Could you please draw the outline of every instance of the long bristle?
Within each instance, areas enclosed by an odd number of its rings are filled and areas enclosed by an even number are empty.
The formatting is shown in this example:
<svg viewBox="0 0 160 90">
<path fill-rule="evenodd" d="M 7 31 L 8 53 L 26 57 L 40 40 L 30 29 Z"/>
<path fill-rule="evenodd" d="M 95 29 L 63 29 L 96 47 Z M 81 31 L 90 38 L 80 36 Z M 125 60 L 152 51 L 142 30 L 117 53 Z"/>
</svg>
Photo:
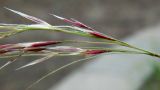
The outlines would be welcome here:
<svg viewBox="0 0 160 90">
<path fill-rule="evenodd" d="M 17 14 L 25 18 L 30 20 L 39 24 L 41 24 L 50 25 L 48 23 L 42 20 L 32 16 L 26 14 L 12 9 L 5 7 L 4 8 Z"/>
</svg>

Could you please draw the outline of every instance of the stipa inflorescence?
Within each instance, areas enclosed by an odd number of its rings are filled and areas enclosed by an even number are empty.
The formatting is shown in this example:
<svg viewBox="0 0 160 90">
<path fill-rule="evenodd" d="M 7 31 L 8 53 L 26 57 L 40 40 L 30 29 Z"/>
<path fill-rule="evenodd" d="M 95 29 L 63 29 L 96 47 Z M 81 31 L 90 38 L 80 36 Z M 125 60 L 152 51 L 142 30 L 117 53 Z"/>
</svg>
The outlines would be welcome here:
<svg viewBox="0 0 160 90">
<path fill-rule="evenodd" d="M 87 37 L 94 38 L 98 41 L 97 42 L 85 41 L 68 40 L 58 41 L 53 41 L 55 40 L 49 41 L 29 42 L 20 43 L 12 44 L 8 44 L 0 45 L 0 58 L 14 58 L 16 59 L 12 59 L 2 66 L 1 65 L 0 70 L 15 61 L 18 60 L 18 57 L 33 56 L 44 56 L 41 58 L 33 61 L 23 66 L 16 69 L 17 70 L 30 66 L 34 65 L 56 56 L 65 56 L 82 55 L 86 57 L 83 59 L 74 61 L 57 69 L 41 78 L 35 82 L 30 86 L 27 89 L 31 88 L 34 85 L 48 76 L 54 73 L 71 65 L 77 63 L 81 61 L 87 60 L 96 56 L 97 55 L 104 53 L 119 53 L 138 54 L 143 54 L 155 57 L 160 58 L 160 55 L 149 51 L 138 48 L 122 41 L 116 39 L 104 34 L 99 32 L 88 26 L 74 19 L 67 19 L 53 14 L 49 14 L 63 21 L 71 24 L 71 26 L 63 26 L 65 25 L 59 26 L 54 26 L 42 20 L 37 18 L 20 12 L 7 8 L 6 9 L 11 11 L 21 16 L 34 22 L 36 23 L 34 24 L 28 24 L 30 25 L 22 24 L 8 24 L 0 23 L 0 29 L 5 29 L 10 30 L 5 32 L 0 32 L 0 38 L 2 39 L 6 37 L 27 31 L 40 30 L 47 30 L 53 32 L 62 32 L 72 34 L 74 34 Z M 67 43 L 81 43 L 100 44 L 113 44 L 126 47 L 127 48 L 131 48 L 131 50 L 125 49 L 103 48 L 105 47 L 85 47 L 65 46 L 50 46 L 53 45 L 63 43 Z"/>
</svg>

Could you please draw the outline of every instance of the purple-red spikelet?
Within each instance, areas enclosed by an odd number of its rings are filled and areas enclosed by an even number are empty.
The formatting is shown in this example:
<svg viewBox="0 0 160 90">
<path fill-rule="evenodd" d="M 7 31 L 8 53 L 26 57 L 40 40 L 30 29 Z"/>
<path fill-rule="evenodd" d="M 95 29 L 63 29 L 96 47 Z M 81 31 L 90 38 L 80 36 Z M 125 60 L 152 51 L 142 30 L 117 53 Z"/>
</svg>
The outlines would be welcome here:
<svg viewBox="0 0 160 90">
<path fill-rule="evenodd" d="M 90 34 L 96 37 L 105 39 L 114 41 L 115 40 L 111 38 L 100 33 L 95 31 L 91 31 L 93 32 L 89 32 Z"/>
<path fill-rule="evenodd" d="M 41 42 L 34 42 L 24 43 L 12 44 L 8 44 L 0 45 L 0 54 L 3 54 L 8 52 L 15 51 L 19 49 L 19 50 L 30 51 L 40 51 L 45 49 L 46 48 L 42 48 L 42 47 L 50 45 L 52 45 L 57 44 L 62 42 L 58 41 L 43 41 Z"/>
<path fill-rule="evenodd" d="M 79 26 L 79 27 L 91 30 L 95 30 L 94 29 L 86 25 L 79 21 L 72 18 L 73 19 L 71 19 L 73 23 L 75 26 Z"/>
<path fill-rule="evenodd" d="M 50 14 L 57 18 L 63 20 L 65 22 L 70 23 L 75 26 L 86 29 L 93 30 L 92 28 L 86 25 L 81 22 L 79 22 L 79 21 L 72 18 L 71 19 L 67 19 L 63 17 L 58 16 L 53 14 Z"/>
<path fill-rule="evenodd" d="M 92 35 L 96 37 L 105 39 L 114 41 L 115 40 L 105 35 L 103 35 L 103 34 L 96 31 L 93 31 L 95 30 L 90 27 L 74 19 L 67 19 L 63 17 L 58 16 L 53 14 L 50 14 L 57 18 L 63 20 L 65 22 L 70 23 L 75 26 L 86 29 L 88 29 L 83 31 L 89 33 Z"/>
<path fill-rule="evenodd" d="M 95 55 L 103 53 L 108 52 L 107 50 L 87 50 L 86 49 L 85 54 L 90 55 Z"/>
<path fill-rule="evenodd" d="M 46 50 L 46 48 L 38 47 L 34 47 L 32 48 L 24 48 L 24 51 L 29 51 L 38 52 L 44 50 Z"/>
<path fill-rule="evenodd" d="M 0 49 L 2 49 L 12 46 L 14 44 L 7 44 L 3 45 L 0 45 Z"/>
<path fill-rule="evenodd" d="M 8 50 L 0 50 L 0 54 L 4 54 L 8 52 Z"/>
<path fill-rule="evenodd" d="M 60 41 L 46 41 L 44 42 L 38 42 L 31 44 L 30 48 L 31 47 L 39 47 L 51 45 L 61 43 Z"/>
</svg>

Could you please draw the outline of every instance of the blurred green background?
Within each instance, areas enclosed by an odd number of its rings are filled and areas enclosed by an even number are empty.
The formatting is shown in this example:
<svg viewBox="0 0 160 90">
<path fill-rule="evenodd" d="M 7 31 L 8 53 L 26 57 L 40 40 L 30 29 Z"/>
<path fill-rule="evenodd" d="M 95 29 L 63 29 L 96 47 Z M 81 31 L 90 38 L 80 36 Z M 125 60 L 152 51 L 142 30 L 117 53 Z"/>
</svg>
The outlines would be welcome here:
<svg viewBox="0 0 160 90">
<path fill-rule="evenodd" d="M 149 50 L 158 49 L 154 51 L 156 52 L 160 51 L 158 46 L 160 45 L 155 43 L 160 40 L 157 39 L 160 38 L 156 33 L 160 33 L 159 28 L 155 29 L 158 30 L 154 33 L 154 26 L 158 27 L 160 20 L 160 0 L 0 0 L 0 23 L 18 23 L 29 24 L 33 22 L 31 22 L 3 8 L 3 7 L 7 7 L 42 19 L 54 25 L 59 25 L 66 24 L 62 21 L 58 20 L 48 14 L 52 13 L 68 18 L 74 18 L 92 27 L 98 31 L 109 35 L 119 39 L 132 38 L 135 43 L 137 41 L 133 38 L 137 36 L 135 35 L 140 32 L 143 36 L 148 29 L 149 34 L 155 34 L 158 36 L 153 40 L 149 35 L 147 40 L 140 41 L 142 44 L 138 45 L 143 48 L 143 43 L 148 41 L 154 41 L 152 47 L 147 47 Z M 15 71 L 16 68 L 25 64 L 30 61 L 36 59 L 34 56 L 29 58 L 20 58 L 20 60 L 12 64 L 0 72 L 0 90 L 23 90 L 34 81 L 38 79 L 42 76 L 51 71 L 67 63 L 80 58 L 81 57 L 59 57 L 53 58 L 45 62 L 19 71 Z M 8 43 L 14 43 L 34 41 L 53 40 L 76 39 L 87 39 L 85 38 L 74 35 L 72 35 L 61 33 L 53 33 L 41 31 L 34 31 L 32 32 L 27 32 L 6 38 L 0 41 L 1 44 Z M 56 73 L 56 74 L 49 77 L 41 82 L 30 90 L 64 90 L 62 89 L 54 89 L 57 85 L 61 85 L 64 79 L 71 75 L 73 71 L 75 71 L 79 68 L 83 67 L 85 63 L 80 63 L 73 66 L 62 71 Z M 155 61 L 149 61 L 152 65 L 151 64 L 152 69 L 150 73 L 143 82 L 138 87 L 138 90 L 156 90 L 160 90 L 160 77 L 159 62 Z M 114 65 L 114 69 L 118 72 L 122 71 L 116 68 L 120 68 L 115 66 Z M 5 62 L 5 60 L 1 60 L 0 64 L 3 65 Z M 137 89 L 127 89 L 130 90 L 137 90 Z M 126 62 L 122 61 L 124 64 Z M 109 90 L 114 90 L 113 88 Z M 136 36 L 131 37 L 133 35 Z M 151 59 L 154 60 L 154 58 Z"/>
</svg>

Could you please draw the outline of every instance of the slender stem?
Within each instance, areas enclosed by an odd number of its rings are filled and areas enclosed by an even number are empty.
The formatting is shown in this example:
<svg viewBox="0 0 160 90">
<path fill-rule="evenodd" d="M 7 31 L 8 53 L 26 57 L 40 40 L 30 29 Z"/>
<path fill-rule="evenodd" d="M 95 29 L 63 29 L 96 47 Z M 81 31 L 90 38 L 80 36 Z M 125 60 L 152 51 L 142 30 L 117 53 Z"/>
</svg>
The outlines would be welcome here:
<svg viewBox="0 0 160 90">
<path fill-rule="evenodd" d="M 123 46 L 134 49 L 140 51 L 144 52 L 145 53 L 147 54 L 145 55 L 149 55 L 155 57 L 160 58 L 160 55 L 146 50 L 139 48 L 136 47 L 124 42 L 120 41 L 117 42 L 122 46 Z"/>
</svg>

